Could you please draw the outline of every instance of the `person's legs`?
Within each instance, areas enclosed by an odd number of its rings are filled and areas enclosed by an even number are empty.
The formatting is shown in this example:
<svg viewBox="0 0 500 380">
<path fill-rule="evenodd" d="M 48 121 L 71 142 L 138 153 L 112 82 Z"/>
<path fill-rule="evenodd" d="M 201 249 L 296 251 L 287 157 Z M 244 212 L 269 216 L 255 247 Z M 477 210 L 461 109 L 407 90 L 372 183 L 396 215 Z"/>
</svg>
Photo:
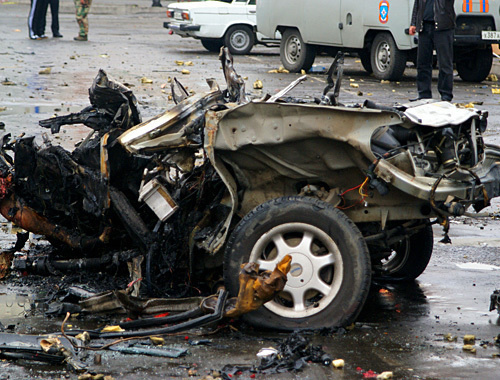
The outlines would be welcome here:
<svg viewBox="0 0 500 380">
<path fill-rule="evenodd" d="M 28 20 L 29 37 L 32 39 L 40 39 L 44 33 L 45 25 L 46 5 L 47 6 L 46 0 L 32 0 Z"/>
<path fill-rule="evenodd" d="M 49 0 L 50 2 L 51 18 L 51 27 L 52 33 L 54 37 L 62 37 L 62 36 L 59 32 L 59 20 L 58 16 L 59 8 L 59 0 Z"/>
<path fill-rule="evenodd" d="M 453 47 L 454 29 L 439 31 L 434 32 L 434 38 L 438 61 L 439 70 L 438 85 L 438 90 L 441 96 L 441 99 L 447 101 L 451 101 L 453 97 Z"/>
<path fill-rule="evenodd" d="M 30 12 L 29 13 L 28 20 L 28 24 L 29 38 L 31 39 L 35 39 L 39 37 L 36 33 L 36 20 L 35 16 L 37 4 L 39 0 L 31 0 Z"/>
<path fill-rule="evenodd" d="M 433 24 L 424 23 L 423 31 L 419 33 L 418 41 L 417 64 L 417 83 L 418 97 L 422 99 L 425 98 L 432 98 L 432 92 L 431 88 L 432 76 L 433 52 Z"/>
<path fill-rule="evenodd" d="M 79 27 L 79 35 L 74 40 L 86 41 L 87 39 L 89 27 L 88 26 L 88 21 L 87 16 L 90 9 L 91 4 L 91 0 L 75 0 L 76 14 L 76 19 L 78 23 Z"/>
<path fill-rule="evenodd" d="M 43 38 L 46 38 L 45 33 L 46 22 L 46 18 L 48 6 L 48 1 L 50 0 L 39 0 L 37 9 L 38 8 L 36 12 L 37 24 L 37 35 L 38 35 Z"/>
</svg>

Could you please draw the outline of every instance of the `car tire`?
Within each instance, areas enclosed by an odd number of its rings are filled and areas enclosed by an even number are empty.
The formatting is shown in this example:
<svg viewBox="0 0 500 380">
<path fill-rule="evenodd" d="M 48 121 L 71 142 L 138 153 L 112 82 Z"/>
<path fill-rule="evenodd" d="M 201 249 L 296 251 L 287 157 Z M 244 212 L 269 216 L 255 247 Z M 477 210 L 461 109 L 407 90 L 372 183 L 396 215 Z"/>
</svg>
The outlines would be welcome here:
<svg viewBox="0 0 500 380">
<path fill-rule="evenodd" d="M 358 53 L 362 65 L 365 70 L 368 74 L 372 74 L 373 70 L 371 63 L 371 57 L 370 50 L 368 49 L 364 49 Z"/>
<path fill-rule="evenodd" d="M 391 34 L 386 32 L 376 34 L 371 47 L 371 65 L 375 78 L 383 80 L 400 80 L 406 67 L 407 55 L 405 51 L 398 49 L 394 40 Z"/>
<path fill-rule="evenodd" d="M 480 82 L 486 79 L 491 70 L 493 59 L 493 54 L 491 46 L 486 47 L 488 48 L 469 50 L 457 53 L 456 68 L 459 75 L 462 80 L 468 82 Z"/>
<path fill-rule="evenodd" d="M 404 238 L 393 246 L 391 254 L 388 258 L 382 260 L 379 266 L 378 274 L 376 273 L 374 277 L 381 280 L 388 280 L 398 282 L 412 281 L 419 277 L 425 270 L 431 258 L 433 250 L 433 231 L 431 225 L 426 225 L 424 228 L 415 234 Z"/>
<path fill-rule="evenodd" d="M 311 68 L 316 56 L 316 51 L 313 46 L 305 43 L 301 36 L 300 32 L 296 29 L 286 29 L 283 34 L 280 44 L 280 56 L 283 67 L 293 73 L 297 73 L 303 70 L 307 71 Z"/>
<path fill-rule="evenodd" d="M 286 254 L 290 254 L 292 258 L 291 270 L 284 290 L 276 297 L 257 310 L 243 316 L 244 320 L 259 327 L 283 330 L 291 330 L 299 328 L 316 328 L 343 326 L 353 323 L 363 306 L 369 291 L 371 279 L 371 267 L 368 249 L 360 232 L 354 223 L 343 213 L 328 203 L 312 198 L 296 196 L 276 198 L 258 206 L 241 220 L 232 233 L 226 248 L 224 262 L 224 277 L 226 286 L 232 296 L 237 296 L 239 288 L 238 275 L 242 264 L 248 262 L 258 262 L 261 270 L 273 270 L 277 262 Z"/>
<path fill-rule="evenodd" d="M 234 25 L 229 28 L 226 33 L 224 37 L 224 41 L 225 45 L 229 50 L 231 54 L 235 55 L 239 55 L 248 54 L 254 46 L 255 40 L 254 32 L 249 26 L 245 25 Z"/>
<path fill-rule="evenodd" d="M 224 45 L 224 43 L 222 39 L 201 39 L 201 43 L 204 48 L 209 51 L 218 53 L 220 52 L 220 48 Z"/>
</svg>

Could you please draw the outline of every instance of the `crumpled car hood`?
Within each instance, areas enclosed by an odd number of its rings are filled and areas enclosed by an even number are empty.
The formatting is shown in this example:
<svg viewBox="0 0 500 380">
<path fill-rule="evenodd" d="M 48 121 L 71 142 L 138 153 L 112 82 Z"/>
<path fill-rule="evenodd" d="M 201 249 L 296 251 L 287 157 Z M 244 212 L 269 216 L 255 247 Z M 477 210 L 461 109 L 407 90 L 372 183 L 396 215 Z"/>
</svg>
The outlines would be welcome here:
<svg viewBox="0 0 500 380">
<path fill-rule="evenodd" d="M 422 105 L 419 101 L 418 104 L 406 104 L 408 107 L 404 113 L 413 123 L 421 125 L 436 127 L 441 127 L 447 125 L 459 125 L 471 118 L 477 117 L 477 113 L 475 109 L 467 108 L 458 108 L 450 102 L 440 101 L 442 102 L 433 102 L 425 101 Z"/>
</svg>

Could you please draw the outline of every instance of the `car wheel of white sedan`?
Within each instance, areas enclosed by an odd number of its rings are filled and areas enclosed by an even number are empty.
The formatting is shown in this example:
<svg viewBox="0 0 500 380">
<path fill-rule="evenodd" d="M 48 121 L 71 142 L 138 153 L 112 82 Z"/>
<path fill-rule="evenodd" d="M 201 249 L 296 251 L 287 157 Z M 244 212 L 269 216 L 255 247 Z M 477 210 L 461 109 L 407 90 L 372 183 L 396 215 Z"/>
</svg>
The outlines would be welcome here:
<svg viewBox="0 0 500 380">
<path fill-rule="evenodd" d="M 262 327 L 285 330 L 292 330 L 298 328 L 315 328 L 344 326 L 353 322 L 362 308 L 370 287 L 371 275 L 370 259 L 368 249 L 360 232 L 355 225 L 344 213 L 327 203 L 313 198 L 293 196 L 274 199 L 259 206 L 244 217 L 232 233 L 226 249 L 224 265 L 224 277 L 227 288 L 232 295 L 237 295 L 239 287 L 238 276 L 241 264 L 247 262 L 257 262 L 261 270 L 273 270 L 278 262 L 288 253 L 292 258 L 291 267 L 284 290 L 259 309 L 243 316 L 246 321 Z"/>
<path fill-rule="evenodd" d="M 204 48 L 211 52 L 214 52 L 219 53 L 221 48 L 224 44 L 222 40 L 223 39 L 201 39 L 201 43 Z"/>
<path fill-rule="evenodd" d="M 249 26 L 245 25 L 234 25 L 228 29 L 225 35 L 225 45 L 229 50 L 231 54 L 236 55 L 248 54 L 251 50 L 255 42 L 255 38 L 254 34 L 252 30 Z"/>
</svg>

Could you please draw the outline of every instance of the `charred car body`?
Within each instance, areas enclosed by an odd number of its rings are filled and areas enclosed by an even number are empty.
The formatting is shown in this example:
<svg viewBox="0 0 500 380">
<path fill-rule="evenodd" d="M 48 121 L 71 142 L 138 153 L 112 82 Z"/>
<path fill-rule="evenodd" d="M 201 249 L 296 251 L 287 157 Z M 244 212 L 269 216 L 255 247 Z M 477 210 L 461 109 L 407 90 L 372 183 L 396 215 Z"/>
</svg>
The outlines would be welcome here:
<svg viewBox="0 0 500 380">
<path fill-rule="evenodd" d="M 288 254 L 293 257 L 286 287 L 275 299 L 243 317 L 257 325 L 284 329 L 313 328 L 346 325 L 355 320 L 367 296 L 372 276 L 404 281 L 416 279 L 426 268 L 433 250 L 432 223 L 442 223 L 447 241 L 448 217 L 467 214 L 471 205 L 477 212 L 490 204 L 488 200 L 499 195 L 500 148 L 485 144 L 482 136 L 487 124 L 487 113 L 472 109 L 460 109 L 447 102 L 414 103 L 390 108 L 371 103 L 344 105 L 337 103 L 342 73 L 342 57 L 339 53 L 328 73 L 328 84 L 321 97 L 310 101 L 287 96 L 287 92 L 303 80 L 303 76 L 275 96 L 250 100 L 245 92 L 244 81 L 234 70 L 227 48 L 220 53 L 228 89 L 222 90 L 210 79 L 210 92 L 190 96 L 178 82 L 171 83 L 176 106 L 154 118 L 142 123 L 133 93 L 100 71 L 90 91 L 91 106 L 79 113 L 39 122 L 56 133 L 63 124 L 82 123 L 95 130 L 72 153 L 47 142 L 39 148 L 30 137 L 11 142 L 4 137 L 0 213 L 28 231 L 44 234 L 57 247 L 70 247 L 56 251 L 44 262 L 49 268 L 62 267 L 69 257 L 82 257 L 101 266 L 118 258 L 112 251 L 132 249 L 124 259 L 145 255 L 145 280 L 151 293 L 160 292 L 167 295 L 189 295 L 194 283 L 216 286 L 222 278 L 230 293 L 237 294 L 239 266 L 248 261 L 258 263 L 261 270 L 271 270 Z M 8 155 L 9 148 L 15 152 L 15 160 Z"/>
</svg>

